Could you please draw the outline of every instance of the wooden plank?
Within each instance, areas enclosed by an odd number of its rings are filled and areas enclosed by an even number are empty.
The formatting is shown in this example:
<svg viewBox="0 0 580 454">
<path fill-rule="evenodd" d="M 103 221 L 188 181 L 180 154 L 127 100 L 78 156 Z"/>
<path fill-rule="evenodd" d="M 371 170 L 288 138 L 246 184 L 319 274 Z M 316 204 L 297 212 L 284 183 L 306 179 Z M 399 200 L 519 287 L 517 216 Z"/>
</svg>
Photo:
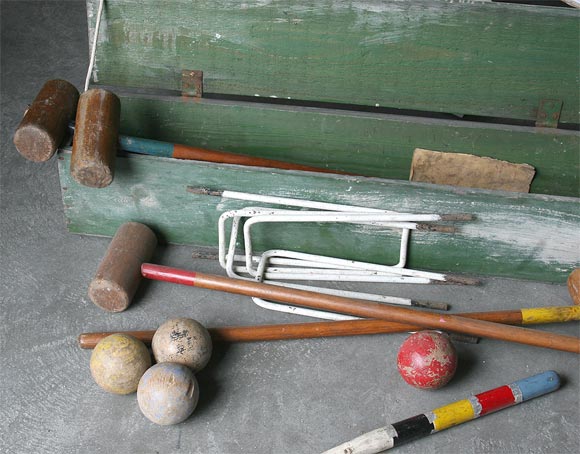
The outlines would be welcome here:
<svg viewBox="0 0 580 454">
<path fill-rule="evenodd" d="M 196 101 L 174 97 L 159 98 L 122 97 L 122 131 L 126 134 L 306 164 L 319 167 L 325 167 L 382 178 L 408 180 L 410 173 L 412 157 L 415 147 L 485 156 L 516 163 L 526 163 L 538 169 L 531 187 L 531 192 L 576 197 L 580 195 L 580 136 L 578 132 L 552 129 L 508 126 L 334 110 L 328 110 L 206 100 Z"/>
<path fill-rule="evenodd" d="M 541 100 L 545 98 L 563 100 L 561 119 L 561 123 L 580 123 L 578 85 L 580 12 L 572 9 L 471 1 L 417 0 L 413 1 L 381 0 L 270 0 L 176 0 L 161 3 L 157 0 L 107 0 L 99 42 L 95 81 L 102 84 L 181 90 L 181 70 L 186 69 L 204 70 L 205 92 L 320 101 L 534 120 Z M 89 25 L 94 28 L 98 0 L 87 0 Z"/>
<path fill-rule="evenodd" d="M 171 242 L 207 246 L 217 246 L 217 219 L 222 212 L 250 205 L 245 202 L 191 194 L 185 190 L 188 185 L 286 196 L 389 209 L 407 212 L 474 213 L 478 219 L 463 225 L 457 234 L 414 232 L 409 253 L 409 266 L 424 269 L 513 277 L 546 281 L 565 282 L 568 275 L 579 263 L 577 235 L 580 230 L 580 207 L 578 199 L 527 194 L 507 193 L 368 178 L 361 178 L 212 164 L 144 156 L 118 157 L 115 179 L 111 186 L 99 190 L 80 186 L 72 179 L 68 170 L 70 155 L 61 153 L 58 160 L 67 224 L 70 232 L 112 236 L 120 224 L 129 220 L 143 222 L 157 231 L 161 238 Z M 268 227 L 254 230 L 256 251 L 280 248 L 383 263 L 395 263 L 398 256 L 398 236 L 384 227 L 287 224 Z"/>
</svg>

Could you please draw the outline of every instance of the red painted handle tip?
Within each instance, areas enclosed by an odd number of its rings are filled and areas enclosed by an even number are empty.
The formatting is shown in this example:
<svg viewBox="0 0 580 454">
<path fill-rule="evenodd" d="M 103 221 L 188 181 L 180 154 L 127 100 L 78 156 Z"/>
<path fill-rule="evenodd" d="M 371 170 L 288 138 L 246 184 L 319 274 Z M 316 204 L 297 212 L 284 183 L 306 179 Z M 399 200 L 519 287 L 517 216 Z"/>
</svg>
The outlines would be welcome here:
<svg viewBox="0 0 580 454">
<path fill-rule="evenodd" d="M 141 265 L 141 273 L 143 277 L 154 280 L 157 280 L 185 285 L 194 286 L 195 282 L 196 273 L 191 271 L 182 270 L 160 265 L 145 263 Z"/>
</svg>

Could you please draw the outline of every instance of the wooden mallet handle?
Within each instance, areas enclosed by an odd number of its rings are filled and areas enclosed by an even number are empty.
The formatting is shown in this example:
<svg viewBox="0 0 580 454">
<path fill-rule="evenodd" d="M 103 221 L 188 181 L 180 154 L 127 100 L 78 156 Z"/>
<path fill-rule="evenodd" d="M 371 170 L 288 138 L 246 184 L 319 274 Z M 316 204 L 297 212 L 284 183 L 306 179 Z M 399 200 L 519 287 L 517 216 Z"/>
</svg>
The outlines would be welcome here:
<svg viewBox="0 0 580 454">
<path fill-rule="evenodd" d="M 243 342 L 266 341 L 364 335 L 395 333 L 414 331 L 422 329 L 418 326 L 380 320 L 356 320 L 267 325 L 251 326 L 236 326 L 208 328 L 214 342 Z M 469 318 L 513 325 L 540 323 L 555 323 L 580 320 L 580 306 L 572 307 L 553 307 L 470 313 L 458 314 Z M 92 350 L 100 340 L 115 332 L 82 333 L 78 339 L 79 347 Z M 137 338 L 145 343 L 150 344 L 155 331 L 150 330 L 124 332 Z"/>
<path fill-rule="evenodd" d="M 235 279 L 183 270 L 152 264 L 143 264 L 141 268 L 142 275 L 147 278 L 239 294 L 258 297 L 279 302 L 285 302 L 301 306 L 348 314 L 365 318 L 379 319 L 401 323 L 413 324 L 421 327 L 461 333 L 477 336 L 576 353 L 580 353 L 580 338 L 567 336 L 469 318 L 456 315 L 441 314 L 373 303 L 359 300 L 249 281 Z"/>
</svg>

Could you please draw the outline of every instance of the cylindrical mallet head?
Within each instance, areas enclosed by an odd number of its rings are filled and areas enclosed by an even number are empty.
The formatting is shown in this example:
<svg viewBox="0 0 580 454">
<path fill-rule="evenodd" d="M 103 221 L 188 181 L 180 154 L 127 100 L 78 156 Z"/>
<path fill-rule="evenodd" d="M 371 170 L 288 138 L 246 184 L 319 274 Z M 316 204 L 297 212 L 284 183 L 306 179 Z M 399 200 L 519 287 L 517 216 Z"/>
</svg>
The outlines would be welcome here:
<svg viewBox="0 0 580 454">
<path fill-rule="evenodd" d="M 75 125 L 75 130 L 70 168 L 71 174 L 76 181 L 83 185 L 96 188 L 101 188 L 109 185 L 113 181 L 114 162 L 116 154 L 120 120 L 120 100 L 116 95 L 109 91 L 102 89 L 91 89 L 81 95 L 78 104 Z"/>
<path fill-rule="evenodd" d="M 75 117 L 79 95 L 78 90 L 67 81 L 57 79 L 46 82 L 26 112 L 14 135 L 14 143 L 20 154 L 29 160 L 37 162 L 46 161 L 52 157 L 63 140 L 67 131 L 68 125 Z"/>
<path fill-rule="evenodd" d="M 157 244 L 157 238 L 150 228 L 143 224 L 135 222 L 129 222 L 120 226 L 112 240 L 99 266 L 95 276 L 89 286 L 88 294 L 93 303 L 105 310 L 112 312 L 119 312 L 125 310 L 130 304 L 139 284 L 141 277 L 140 266 L 150 259 Z"/>
<path fill-rule="evenodd" d="M 580 268 L 575 268 L 569 276 L 567 282 L 568 289 L 571 297 L 575 305 L 580 305 Z"/>
</svg>

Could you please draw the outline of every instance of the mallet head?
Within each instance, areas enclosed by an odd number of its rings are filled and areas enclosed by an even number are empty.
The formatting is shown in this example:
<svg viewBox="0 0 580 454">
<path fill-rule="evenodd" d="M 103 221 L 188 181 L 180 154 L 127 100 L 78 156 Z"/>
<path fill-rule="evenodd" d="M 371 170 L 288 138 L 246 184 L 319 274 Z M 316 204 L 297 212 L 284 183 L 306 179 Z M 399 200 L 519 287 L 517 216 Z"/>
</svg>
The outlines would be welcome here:
<svg viewBox="0 0 580 454">
<path fill-rule="evenodd" d="M 46 161 L 52 157 L 62 142 L 67 132 L 69 123 L 74 119 L 79 98 L 79 91 L 71 84 L 65 80 L 56 79 L 47 81 L 43 86 L 26 112 L 15 132 L 13 141 L 19 153 L 28 160 L 39 162 Z"/>
<path fill-rule="evenodd" d="M 113 93 L 103 89 L 91 89 L 82 94 L 79 99 L 76 117 L 70 171 L 73 178 L 79 183 L 89 187 L 100 188 L 108 186 L 113 181 L 114 165 L 117 149 L 120 119 L 120 99 Z"/>
<path fill-rule="evenodd" d="M 119 227 L 108 248 L 88 289 L 88 294 L 93 303 L 105 310 L 111 312 L 120 312 L 128 308 L 141 280 L 140 266 L 150 259 L 157 244 L 157 238 L 151 229 L 145 225 L 137 222 L 127 222 Z"/>
</svg>

